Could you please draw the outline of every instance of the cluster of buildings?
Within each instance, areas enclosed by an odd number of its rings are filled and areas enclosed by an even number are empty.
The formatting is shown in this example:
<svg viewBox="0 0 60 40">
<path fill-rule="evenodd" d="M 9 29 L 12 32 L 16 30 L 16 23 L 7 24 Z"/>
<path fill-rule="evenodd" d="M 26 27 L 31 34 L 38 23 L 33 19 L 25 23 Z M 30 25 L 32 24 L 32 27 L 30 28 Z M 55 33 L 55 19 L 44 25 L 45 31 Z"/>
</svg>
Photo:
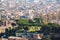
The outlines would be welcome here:
<svg viewBox="0 0 60 40">
<path fill-rule="evenodd" d="M 13 13 L 14 12 L 5 11 L 1 11 L 0 14 L 0 20 L 13 20 L 24 19 L 24 18 L 28 19 L 41 18 L 43 19 L 43 23 L 44 22 L 50 23 L 48 22 L 56 23 L 60 24 L 60 10 L 59 12 L 49 13 L 48 14 L 42 13 L 36 13 L 34 10 L 30 9 L 27 14 L 22 13 L 24 12 L 17 11 Z"/>
<path fill-rule="evenodd" d="M 31 37 L 27 38 L 29 37 L 25 37 L 19 38 L 21 37 L 16 37 L 15 36 L 15 40 L 17 39 L 18 40 L 18 39 L 23 40 L 41 40 L 43 36 L 44 35 L 38 34 L 34 34 L 33 37 L 29 38 Z M 9 37 L 8 40 L 14 39 L 13 37 Z"/>
<path fill-rule="evenodd" d="M 0 21 L 0 33 L 4 33 L 6 28 L 8 29 L 11 28 L 18 27 L 18 24 L 17 26 L 16 21 L 10 20 L 11 21 L 5 20 L 7 21 Z"/>
<path fill-rule="evenodd" d="M 0 20 L 14 20 L 26 18 L 27 19 L 31 19 L 38 18 L 42 18 L 45 22 L 48 21 L 46 22 L 52 21 L 56 21 L 54 22 L 58 21 L 56 22 L 60 21 L 60 15 L 59 17 L 60 13 L 60 10 L 58 10 L 55 12 L 44 13 L 43 10 L 41 13 L 41 10 L 39 10 L 36 12 L 35 10 L 31 9 L 29 9 L 27 13 L 25 13 L 21 11 L 15 10 L 17 11 L 12 12 L 14 11 L 7 11 L 3 9 L 1 9 L 0 12 Z"/>
<path fill-rule="evenodd" d="M 48 18 L 51 18 L 51 15 L 52 17 L 56 15 L 56 14 L 59 14 L 60 10 L 60 1 L 54 0 L 36 0 L 38 1 L 34 0 L 29 1 L 31 0 L 8 0 L 10 1 L 6 0 L 1 0 L 0 3 L 0 20 L 2 17 L 9 20 L 10 19 L 15 19 L 26 18 L 31 19 L 43 16 L 44 17 L 48 17 L 49 14 L 50 17 Z M 54 14 L 54 15 L 53 16 L 53 14 Z M 57 16 L 58 16 L 59 15 L 57 15 Z M 47 20 L 48 20 L 48 19 L 47 18 Z"/>
<path fill-rule="evenodd" d="M 26 19 L 42 18 L 44 23 L 50 23 L 51 22 L 51 23 L 56 23 L 60 25 L 60 1 L 57 1 L 57 0 L 51 0 L 49 1 L 49 0 L 37 0 L 37 1 L 35 0 L 34 2 L 33 1 L 32 2 L 31 1 L 30 2 L 28 2 L 29 0 L 26 0 L 24 1 L 24 0 L 0 0 L 0 19 L 1 21 L 0 21 L 0 33 L 4 33 L 6 28 L 9 28 L 10 27 L 10 28 L 17 27 L 18 25 L 17 25 L 15 20 L 17 20 L 17 19 L 24 19 L 25 17 Z M 16 33 L 16 37 L 13 37 L 13 36 L 9 37 L 8 39 L 3 39 L 2 37 L 0 40 L 41 40 L 43 36 L 42 34 L 27 33 L 27 36 L 26 35 L 24 35 L 24 33 Z M 30 34 L 33 34 L 33 36 L 31 36 Z M 22 37 L 17 37 L 22 35 Z M 12 25 L 12 24 L 15 24 L 15 26 Z M 29 38 L 27 36 L 29 36 Z M 30 2 L 31 2 L 31 3 Z M 31 38 L 32 37 L 32 38 Z"/>
<path fill-rule="evenodd" d="M 17 37 L 14 36 L 11 36 L 6 39 L 5 38 L 1 38 L 1 40 L 41 40 L 43 36 L 42 34 L 33 34 L 32 37 L 25 37 L 29 35 L 27 35 L 22 37 L 15 36 Z"/>
<path fill-rule="evenodd" d="M 60 25 L 60 16 L 59 15 L 60 13 L 54 13 L 50 14 L 46 14 L 44 16 L 42 13 L 42 16 L 43 22 L 48 23 L 56 23 Z"/>
</svg>

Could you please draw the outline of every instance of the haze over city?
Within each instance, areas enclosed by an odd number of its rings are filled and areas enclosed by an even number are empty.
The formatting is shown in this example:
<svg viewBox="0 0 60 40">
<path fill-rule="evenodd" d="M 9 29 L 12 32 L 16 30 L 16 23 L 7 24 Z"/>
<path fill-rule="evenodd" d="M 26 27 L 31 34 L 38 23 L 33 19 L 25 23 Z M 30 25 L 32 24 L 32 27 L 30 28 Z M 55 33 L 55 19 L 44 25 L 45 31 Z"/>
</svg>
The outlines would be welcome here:
<svg viewBox="0 0 60 40">
<path fill-rule="evenodd" d="M 4 10 L 13 11 L 17 11 L 15 10 L 21 11 L 25 13 L 28 13 L 29 10 L 33 10 L 37 12 L 39 11 L 40 13 L 43 12 L 45 13 L 54 12 L 60 11 L 60 0 L 1 0 L 0 5 Z M 1 9 L 1 8 L 0 7 L 0 9 Z"/>
</svg>

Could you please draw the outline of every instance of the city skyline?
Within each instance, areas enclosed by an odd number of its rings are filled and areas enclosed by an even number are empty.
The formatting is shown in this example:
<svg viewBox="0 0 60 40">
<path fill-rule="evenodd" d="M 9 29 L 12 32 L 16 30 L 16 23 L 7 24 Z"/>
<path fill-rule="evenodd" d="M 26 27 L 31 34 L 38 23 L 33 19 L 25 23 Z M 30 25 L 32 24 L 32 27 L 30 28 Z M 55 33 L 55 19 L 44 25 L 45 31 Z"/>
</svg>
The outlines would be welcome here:
<svg viewBox="0 0 60 40">
<path fill-rule="evenodd" d="M 10 1 L 6 0 L 1 0 L 0 5 L 0 10 L 2 10 L 1 14 L 5 14 L 5 17 L 7 14 L 7 18 L 9 16 L 11 16 L 11 18 L 15 17 L 26 16 L 24 17 L 29 18 L 33 19 L 35 17 L 40 17 L 41 15 L 42 13 L 42 15 L 53 14 L 59 14 L 60 10 L 60 1 L 58 0 L 8 0 Z M 4 12 L 3 13 L 3 11 L 4 11 Z"/>
<path fill-rule="evenodd" d="M 10 1 L 6 0 L 2 0 L 0 4 L 1 7 L 0 6 L 0 10 L 1 8 L 2 6 L 2 9 L 3 7 L 5 11 L 6 10 L 10 11 L 8 10 L 12 11 L 15 10 L 24 11 L 25 13 L 29 11 L 26 10 L 31 10 L 29 9 L 37 11 L 38 13 L 39 9 L 41 13 L 42 11 L 46 13 L 50 12 L 49 11 L 53 12 L 54 11 L 59 11 L 60 9 L 60 1 L 58 0 L 8 0 Z M 43 9 L 42 10 L 42 8 L 43 8 Z"/>
</svg>

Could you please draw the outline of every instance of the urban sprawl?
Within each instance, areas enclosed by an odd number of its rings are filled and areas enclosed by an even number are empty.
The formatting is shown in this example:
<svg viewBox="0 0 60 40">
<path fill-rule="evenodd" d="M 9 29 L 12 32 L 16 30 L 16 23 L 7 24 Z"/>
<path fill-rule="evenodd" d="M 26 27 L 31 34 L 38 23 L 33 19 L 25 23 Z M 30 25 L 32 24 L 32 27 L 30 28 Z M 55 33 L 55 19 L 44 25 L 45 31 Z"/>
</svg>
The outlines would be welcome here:
<svg viewBox="0 0 60 40">
<path fill-rule="evenodd" d="M 59 32 L 60 28 L 60 0 L 0 0 L 0 40 L 58 40 L 60 37 L 60 30 Z"/>
</svg>

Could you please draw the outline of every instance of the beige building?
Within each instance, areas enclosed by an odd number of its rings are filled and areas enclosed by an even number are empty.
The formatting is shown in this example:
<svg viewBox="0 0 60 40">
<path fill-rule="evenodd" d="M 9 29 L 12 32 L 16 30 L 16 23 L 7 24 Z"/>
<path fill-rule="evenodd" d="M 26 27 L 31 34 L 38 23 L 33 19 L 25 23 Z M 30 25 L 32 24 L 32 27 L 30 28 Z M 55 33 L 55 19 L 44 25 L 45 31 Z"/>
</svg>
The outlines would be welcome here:
<svg viewBox="0 0 60 40">
<path fill-rule="evenodd" d="M 11 36 L 7 39 L 10 40 L 29 40 L 27 38 L 15 37 Z"/>
<path fill-rule="evenodd" d="M 0 27 L 0 33 L 4 33 L 6 28 L 7 27 Z"/>
<path fill-rule="evenodd" d="M 34 34 L 33 37 L 35 39 L 40 39 L 41 40 L 43 36 L 43 34 Z"/>
</svg>

